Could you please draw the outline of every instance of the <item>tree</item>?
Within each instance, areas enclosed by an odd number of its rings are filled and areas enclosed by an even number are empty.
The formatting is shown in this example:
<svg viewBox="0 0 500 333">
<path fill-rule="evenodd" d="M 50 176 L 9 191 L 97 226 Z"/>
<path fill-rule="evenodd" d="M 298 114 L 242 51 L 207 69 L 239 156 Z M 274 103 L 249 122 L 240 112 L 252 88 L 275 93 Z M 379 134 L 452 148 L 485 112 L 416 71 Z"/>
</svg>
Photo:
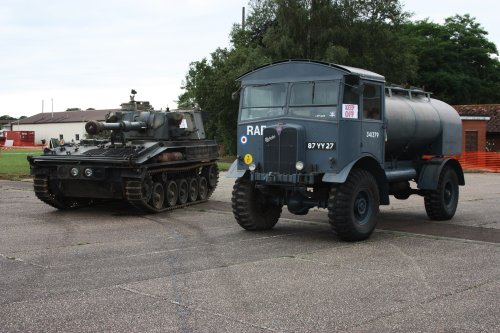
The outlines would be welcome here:
<svg viewBox="0 0 500 333">
<path fill-rule="evenodd" d="M 495 44 L 486 39 L 487 33 L 476 20 L 468 15 L 456 15 L 446 19 L 443 26 L 426 20 L 406 24 L 402 30 L 405 35 L 415 46 L 414 51 L 418 59 L 419 66 L 416 84 L 423 86 L 434 93 L 436 97 L 452 104 L 485 103 L 497 103 L 500 99 L 500 64 L 495 55 L 499 55 Z"/>
<path fill-rule="evenodd" d="M 0 120 L 17 120 L 17 118 L 12 117 L 8 115 L 2 115 L 4 116 L 0 116 Z"/>
</svg>

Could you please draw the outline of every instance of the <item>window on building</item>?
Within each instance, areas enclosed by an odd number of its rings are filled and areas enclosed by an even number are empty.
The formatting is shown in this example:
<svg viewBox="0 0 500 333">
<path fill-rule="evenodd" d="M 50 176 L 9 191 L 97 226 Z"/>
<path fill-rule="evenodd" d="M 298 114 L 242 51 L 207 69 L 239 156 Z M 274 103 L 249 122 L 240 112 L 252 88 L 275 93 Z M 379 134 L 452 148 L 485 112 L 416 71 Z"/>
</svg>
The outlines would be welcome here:
<svg viewBox="0 0 500 333">
<path fill-rule="evenodd" d="M 79 138 L 79 134 L 75 134 L 75 141 L 79 141 L 80 139 Z"/>
<path fill-rule="evenodd" d="M 466 131 L 465 134 L 465 151 L 472 152 L 478 151 L 478 132 L 476 131 Z"/>
<path fill-rule="evenodd" d="M 63 140 L 64 139 L 63 134 L 60 134 L 59 136 L 59 140 Z"/>
</svg>

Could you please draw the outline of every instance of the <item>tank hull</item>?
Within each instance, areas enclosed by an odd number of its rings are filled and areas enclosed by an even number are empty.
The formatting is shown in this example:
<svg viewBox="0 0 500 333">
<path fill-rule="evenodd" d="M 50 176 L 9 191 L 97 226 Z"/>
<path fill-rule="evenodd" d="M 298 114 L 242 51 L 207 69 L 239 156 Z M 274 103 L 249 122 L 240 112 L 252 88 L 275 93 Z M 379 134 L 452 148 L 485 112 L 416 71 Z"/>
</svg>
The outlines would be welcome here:
<svg viewBox="0 0 500 333">
<path fill-rule="evenodd" d="M 34 184 L 35 193 L 39 199 L 58 209 L 67 209 L 85 206 L 104 200 L 123 200 L 144 211 L 159 212 L 190 205 L 207 200 L 217 185 L 218 173 L 216 162 L 218 158 L 216 142 L 210 140 L 187 141 L 160 141 L 156 142 L 140 141 L 133 142 L 125 147 L 117 146 L 58 147 L 46 155 L 29 157 L 31 172 L 35 179 Z M 167 201 L 167 195 L 171 195 L 178 183 L 189 183 L 197 183 L 197 194 L 185 199 Z M 171 160 L 164 157 L 175 156 Z M 170 192 L 166 191 L 170 184 Z"/>
</svg>

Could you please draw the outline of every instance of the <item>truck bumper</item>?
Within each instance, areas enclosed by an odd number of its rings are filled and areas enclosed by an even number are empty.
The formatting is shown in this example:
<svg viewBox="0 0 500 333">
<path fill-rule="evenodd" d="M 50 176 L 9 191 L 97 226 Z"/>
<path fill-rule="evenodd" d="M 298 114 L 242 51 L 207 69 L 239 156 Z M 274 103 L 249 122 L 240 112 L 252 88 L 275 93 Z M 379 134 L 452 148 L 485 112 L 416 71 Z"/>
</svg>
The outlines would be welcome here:
<svg viewBox="0 0 500 333">
<path fill-rule="evenodd" d="M 264 173 L 250 172 L 250 178 L 252 181 L 263 182 L 270 185 L 275 184 L 289 184 L 310 185 L 314 185 L 322 182 L 323 173 L 310 173 L 282 174 L 270 172 L 271 173 Z"/>
</svg>

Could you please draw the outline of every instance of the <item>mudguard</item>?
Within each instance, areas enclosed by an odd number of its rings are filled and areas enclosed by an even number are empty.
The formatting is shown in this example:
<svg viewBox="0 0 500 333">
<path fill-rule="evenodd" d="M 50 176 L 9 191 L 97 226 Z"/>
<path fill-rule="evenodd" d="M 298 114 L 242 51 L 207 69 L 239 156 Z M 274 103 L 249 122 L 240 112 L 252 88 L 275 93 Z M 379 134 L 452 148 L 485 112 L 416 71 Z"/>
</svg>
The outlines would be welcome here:
<svg viewBox="0 0 500 333">
<path fill-rule="evenodd" d="M 442 169 L 447 165 L 450 165 L 455 171 L 458 177 L 459 185 L 465 185 L 464 175 L 462 168 L 460 164 L 456 159 L 450 158 L 433 158 L 426 161 L 419 173 L 417 188 L 424 190 L 436 190 L 437 188 Z"/>
<path fill-rule="evenodd" d="M 226 178 L 240 178 L 245 174 L 246 170 L 238 170 L 238 159 L 236 159 L 232 164 L 228 171 L 226 175 Z"/>
</svg>

